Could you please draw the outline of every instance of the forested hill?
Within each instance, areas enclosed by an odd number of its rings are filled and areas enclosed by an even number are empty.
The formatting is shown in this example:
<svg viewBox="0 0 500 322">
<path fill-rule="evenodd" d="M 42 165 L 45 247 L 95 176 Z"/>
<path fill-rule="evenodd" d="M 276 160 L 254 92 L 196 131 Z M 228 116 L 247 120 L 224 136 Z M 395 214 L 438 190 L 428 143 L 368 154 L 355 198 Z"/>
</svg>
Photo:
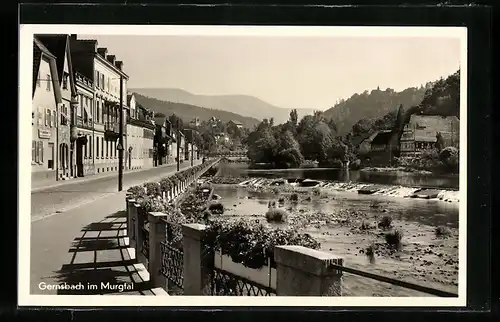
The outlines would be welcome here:
<svg viewBox="0 0 500 322">
<path fill-rule="evenodd" d="M 136 100 L 144 107 L 152 110 L 157 113 L 162 113 L 168 116 L 174 114 L 180 117 L 184 122 L 189 123 L 194 117 L 199 117 L 202 122 L 208 120 L 212 117 L 216 117 L 225 123 L 231 120 L 236 120 L 241 122 L 245 128 L 253 129 L 255 125 L 259 124 L 259 120 L 255 119 L 256 118 L 242 116 L 238 114 L 220 110 L 213 109 L 187 104 L 164 101 L 153 98 L 147 97 L 137 93 L 134 93 Z"/>
<path fill-rule="evenodd" d="M 427 88 L 431 87 L 433 83 L 429 83 L 425 86 L 408 88 L 400 92 L 397 92 L 389 87 L 385 90 L 375 89 L 370 92 L 367 90 L 360 94 L 356 93 L 346 100 L 342 100 L 329 109 L 324 112 L 324 117 L 333 121 L 337 125 L 337 135 L 344 135 L 350 132 L 354 124 L 363 119 L 370 119 L 382 117 L 392 111 L 396 112 L 400 104 L 406 107 L 418 105 L 422 102 Z"/>
</svg>

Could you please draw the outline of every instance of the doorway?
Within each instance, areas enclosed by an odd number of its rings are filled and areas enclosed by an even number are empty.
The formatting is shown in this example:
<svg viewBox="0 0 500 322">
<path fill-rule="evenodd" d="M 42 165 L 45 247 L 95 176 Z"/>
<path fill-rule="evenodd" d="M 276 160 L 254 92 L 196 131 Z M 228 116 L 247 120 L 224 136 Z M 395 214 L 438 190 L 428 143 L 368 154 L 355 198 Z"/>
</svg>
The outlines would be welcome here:
<svg viewBox="0 0 500 322">
<path fill-rule="evenodd" d="M 54 168 L 54 143 L 50 143 L 49 141 L 48 145 L 49 151 L 48 168 L 49 169 L 53 170 Z"/>
<path fill-rule="evenodd" d="M 77 171 L 77 175 L 78 177 L 82 177 L 84 176 L 83 165 L 83 145 L 81 141 L 82 140 L 77 140 L 76 143 L 76 159 Z"/>
</svg>

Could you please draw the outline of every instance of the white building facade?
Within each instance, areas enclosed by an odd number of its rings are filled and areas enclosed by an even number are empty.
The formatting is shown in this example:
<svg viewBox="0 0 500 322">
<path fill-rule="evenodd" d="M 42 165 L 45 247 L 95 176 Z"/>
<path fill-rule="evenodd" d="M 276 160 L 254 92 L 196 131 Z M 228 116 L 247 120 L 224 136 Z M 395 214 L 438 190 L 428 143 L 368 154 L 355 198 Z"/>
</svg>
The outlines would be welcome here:
<svg viewBox="0 0 500 322">
<path fill-rule="evenodd" d="M 124 147 L 128 146 L 126 140 L 127 136 L 126 134 L 127 84 L 128 76 L 122 71 L 123 63 L 115 60 L 115 55 L 107 55 L 107 48 L 98 48 L 94 58 L 94 80 L 95 102 L 93 109 L 94 121 L 93 154 L 96 173 L 100 173 L 114 171 L 118 171 L 119 160 L 118 157 L 118 143 L 120 122 L 120 77 L 123 81 L 122 94 L 122 105 L 123 121 Z"/>
</svg>

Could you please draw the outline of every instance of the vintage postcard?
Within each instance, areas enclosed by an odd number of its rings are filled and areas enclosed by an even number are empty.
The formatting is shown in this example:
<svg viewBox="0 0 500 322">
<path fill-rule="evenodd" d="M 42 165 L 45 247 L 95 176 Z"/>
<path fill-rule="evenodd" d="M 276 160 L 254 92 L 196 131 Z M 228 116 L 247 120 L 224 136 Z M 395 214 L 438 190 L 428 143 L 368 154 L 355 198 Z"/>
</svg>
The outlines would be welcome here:
<svg viewBox="0 0 500 322">
<path fill-rule="evenodd" d="M 70 306 L 465 306 L 466 290 L 467 29 L 451 27 L 321 27 L 20 25 L 19 238 L 19 305 Z"/>
</svg>

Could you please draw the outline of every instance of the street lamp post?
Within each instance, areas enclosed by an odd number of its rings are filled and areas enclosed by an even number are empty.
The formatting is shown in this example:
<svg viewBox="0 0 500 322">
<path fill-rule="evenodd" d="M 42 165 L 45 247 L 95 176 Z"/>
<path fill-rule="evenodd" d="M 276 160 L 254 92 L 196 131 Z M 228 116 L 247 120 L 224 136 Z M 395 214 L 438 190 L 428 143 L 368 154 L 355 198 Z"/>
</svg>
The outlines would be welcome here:
<svg viewBox="0 0 500 322">
<path fill-rule="evenodd" d="M 177 130 L 177 171 L 181 170 L 180 169 L 180 140 L 181 142 L 180 133 L 179 125 L 180 123 L 178 118 L 177 121 L 177 126 L 176 124 Z"/>
<path fill-rule="evenodd" d="M 193 167 L 194 157 L 194 146 L 192 136 L 191 138 L 191 142 L 192 140 L 191 145 L 191 167 Z"/>
<path fill-rule="evenodd" d="M 123 149 L 124 151 L 123 142 L 123 76 L 120 76 L 120 112 L 119 123 L 120 121 L 119 130 L 119 143 L 117 147 L 119 155 L 118 184 L 118 191 L 122 191 L 123 187 Z"/>
</svg>

